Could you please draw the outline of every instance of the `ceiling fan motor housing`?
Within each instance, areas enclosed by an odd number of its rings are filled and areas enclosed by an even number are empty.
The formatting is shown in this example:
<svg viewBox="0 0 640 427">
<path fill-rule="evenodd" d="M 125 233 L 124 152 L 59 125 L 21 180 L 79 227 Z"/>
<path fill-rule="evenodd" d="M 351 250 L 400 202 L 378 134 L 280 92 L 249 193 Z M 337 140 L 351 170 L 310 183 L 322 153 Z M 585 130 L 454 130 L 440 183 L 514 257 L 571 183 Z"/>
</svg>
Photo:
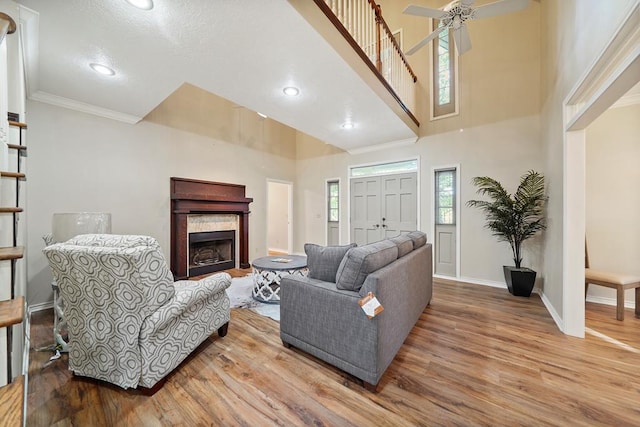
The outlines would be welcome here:
<svg viewBox="0 0 640 427">
<path fill-rule="evenodd" d="M 474 10 L 471 6 L 460 3 L 454 3 L 447 11 L 447 15 L 441 19 L 443 26 L 454 26 L 459 27 L 459 25 L 464 24 L 468 20 L 474 19 Z"/>
</svg>

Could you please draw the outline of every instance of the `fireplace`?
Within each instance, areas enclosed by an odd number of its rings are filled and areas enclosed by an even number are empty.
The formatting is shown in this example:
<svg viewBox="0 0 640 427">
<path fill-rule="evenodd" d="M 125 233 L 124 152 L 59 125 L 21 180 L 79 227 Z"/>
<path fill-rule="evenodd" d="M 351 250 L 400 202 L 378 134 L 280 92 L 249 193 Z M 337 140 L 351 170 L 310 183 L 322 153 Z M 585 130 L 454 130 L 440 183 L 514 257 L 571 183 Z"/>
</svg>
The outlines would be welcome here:
<svg viewBox="0 0 640 427">
<path fill-rule="evenodd" d="M 236 184 L 222 183 L 172 177 L 170 181 L 171 213 L 171 270 L 177 280 L 237 267 L 246 269 L 250 266 L 248 256 L 249 222 L 249 205 L 254 199 L 245 197 L 245 186 Z M 232 240 L 231 246 L 219 247 L 222 243 L 203 243 L 208 240 L 215 242 L 219 240 Z M 227 232 L 225 239 L 210 238 L 210 233 Z M 218 253 L 229 259 L 214 261 Z M 194 259 L 197 249 L 202 249 L 199 254 L 194 263 Z M 205 234 L 203 240 L 192 235 Z M 191 249 L 192 244 L 196 244 L 196 250 Z"/>
<path fill-rule="evenodd" d="M 189 233 L 189 264 L 188 275 L 192 277 L 229 269 L 235 268 L 235 230 L 230 230 L 226 231 L 198 232 L 193 233 Z"/>
</svg>

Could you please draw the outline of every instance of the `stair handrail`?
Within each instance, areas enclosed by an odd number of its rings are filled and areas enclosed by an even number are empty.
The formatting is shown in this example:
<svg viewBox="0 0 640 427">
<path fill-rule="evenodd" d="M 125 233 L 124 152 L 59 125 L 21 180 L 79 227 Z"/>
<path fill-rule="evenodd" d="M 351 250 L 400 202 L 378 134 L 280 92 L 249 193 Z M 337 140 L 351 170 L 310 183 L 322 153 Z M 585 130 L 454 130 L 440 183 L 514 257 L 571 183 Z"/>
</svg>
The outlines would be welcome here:
<svg viewBox="0 0 640 427">
<path fill-rule="evenodd" d="M 415 107 L 415 84 L 418 78 L 409 64 L 392 32 L 382 15 L 382 8 L 373 0 L 312 0 L 319 7 L 359 55 L 365 60 L 381 82 L 412 121 L 419 127 L 419 122 L 412 112 Z M 385 51 L 390 54 L 384 56 Z"/>
<path fill-rule="evenodd" d="M 367 0 L 371 6 L 375 13 L 378 25 L 379 25 L 383 28 L 394 47 L 396 52 L 398 53 L 404 65 L 411 76 L 414 83 L 417 82 L 417 76 L 413 71 L 401 49 L 388 25 L 384 19 L 382 15 L 382 10 L 381 6 L 377 4 L 374 0 Z M 376 66 L 380 72 L 381 69 L 380 52 L 379 46 L 381 38 L 378 36 L 377 62 Z"/>
</svg>

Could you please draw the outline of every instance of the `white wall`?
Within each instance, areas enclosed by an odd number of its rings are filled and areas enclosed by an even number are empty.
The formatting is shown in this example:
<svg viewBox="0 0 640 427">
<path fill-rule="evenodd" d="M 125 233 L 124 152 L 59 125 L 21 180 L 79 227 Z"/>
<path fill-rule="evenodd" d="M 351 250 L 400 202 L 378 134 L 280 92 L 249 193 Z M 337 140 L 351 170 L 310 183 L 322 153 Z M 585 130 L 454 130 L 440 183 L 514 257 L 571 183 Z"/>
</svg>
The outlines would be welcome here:
<svg viewBox="0 0 640 427">
<path fill-rule="evenodd" d="M 505 284 L 501 265 L 513 265 L 511 251 L 506 243 L 499 243 L 484 227 L 484 217 L 480 211 L 467 208 L 464 202 L 477 196 L 470 180 L 475 176 L 487 175 L 500 180 L 511 192 L 517 187 L 521 175 L 531 168 L 544 173 L 539 121 L 540 97 L 540 4 L 532 1 L 527 10 L 505 16 L 470 22 L 469 29 L 474 48 L 459 58 L 460 99 L 459 116 L 429 122 L 429 46 L 407 58 L 418 77 L 417 108 L 415 112 L 420 122 L 420 138 L 415 145 L 358 155 L 327 150 L 319 153 L 317 145 L 307 151 L 305 144 L 308 138 L 300 138 L 297 149 L 296 218 L 305 218 L 304 222 L 297 221 L 294 250 L 301 251 L 304 241 L 325 244 L 326 209 L 324 199 L 326 178 L 341 177 L 341 233 L 345 244 L 348 239 L 348 166 L 420 157 L 420 212 L 419 225 L 432 241 L 432 167 L 460 164 L 461 199 L 461 255 L 460 266 L 462 278 L 492 284 Z M 439 8 L 445 2 L 433 0 L 414 0 L 391 1 L 381 0 L 383 15 L 392 30 L 402 29 L 404 48 L 408 48 L 426 36 L 429 30 L 429 19 L 401 14 L 409 2 Z M 524 264 L 541 272 L 543 260 L 540 239 L 525 243 Z"/>
<path fill-rule="evenodd" d="M 504 285 L 502 265 L 513 265 L 511 251 L 506 243 L 499 243 L 484 227 L 484 215 L 478 210 L 465 207 L 466 200 L 477 198 L 471 180 L 474 176 L 488 175 L 499 180 L 512 192 L 517 187 L 521 175 L 530 169 L 540 170 L 542 163 L 538 116 L 509 120 L 448 133 L 423 137 L 414 145 L 389 150 L 357 155 L 338 153 L 326 156 L 316 156 L 305 151 L 305 141 L 298 141 L 298 153 L 296 191 L 296 217 L 306 219 L 297 223 L 294 251 L 301 251 L 305 242 L 325 244 L 326 203 L 324 199 L 326 178 L 341 177 L 341 236 L 349 236 L 348 221 L 348 166 L 374 162 L 386 162 L 420 156 L 419 190 L 420 204 L 419 228 L 428 233 L 428 240 L 432 241 L 431 221 L 433 179 L 431 169 L 443 165 L 460 164 L 461 198 L 461 276 L 467 279 Z M 540 271 L 542 267 L 541 244 L 528 241 L 525 245 L 524 264 Z"/>
<path fill-rule="evenodd" d="M 640 275 L 640 191 L 637 191 L 637 185 L 640 181 L 640 169 L 637 164 L 640 157 L 640 104 L 621 108 L 610 109 L 596 120 L 587 130 L 586 221 L 587 227 L 586 231 L 591 268 L 608 271 Z M 589 300 L 616 303 L 616 290 L 594 285 L 589 287 Z M 624 298 L 632 307 L 634 303 L 634 290 L 628 290 Z"/>
<path fill-rule="evenodd" d="M 56 212 L 103 211 L 112 213 L 112 232 L 126 234 L 146 234 L 157 238 L 166 256 L 169 256 L 170 234 L 170 217 L 169 178 L 173 176 L 246 185 L 246 197 L 252 197 L 249 231 L 249 260 L 267 254 L 266 233 L 266 177 L 292 182 L 296 173 L 293 159 L 263 152 L 240 144 L 235 144 L 146 121 L 130 125 L 36 102 L 28 102 L 29 122 L 29 181 L 27 222 L 28 234 L 28 299 L 30 305 L 52 301 L 49 268 L 41 251 L 44 246 L 41 235 L 50 232 L 52 214 Z"/>
<path fill-rule="evenodd" d="M 546 234 L 544 253 L 545 257 L 543 295 L 558 316 L 563 317 L 563 230 L 563 183 L 564 179 L 563 160 L 563 102 L 569 92 L 601 52 L 635 0 L 620 0 L 604 2 L 600 0 L 547 0 L 541 2 L 542 44 L 542 110 L 541 114 L 542 138 L 549 190 L 548 217 L 548 228 Z M 577 295 L 572 299 L 577 304 L 582 304 L 582 298 Z"/>
</svg>

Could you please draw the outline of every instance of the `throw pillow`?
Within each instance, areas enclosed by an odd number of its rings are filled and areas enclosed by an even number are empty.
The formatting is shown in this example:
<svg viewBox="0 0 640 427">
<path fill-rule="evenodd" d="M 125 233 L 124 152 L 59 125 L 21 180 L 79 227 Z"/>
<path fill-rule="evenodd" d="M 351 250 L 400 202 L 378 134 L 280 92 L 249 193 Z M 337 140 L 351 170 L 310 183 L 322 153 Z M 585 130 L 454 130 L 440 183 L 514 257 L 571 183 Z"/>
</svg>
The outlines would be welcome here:
<svg viewBox="0 0 640 427">
<path fill-rule="evenodd" d="M 356 247 L 355 243 L 349 245 L 339 246 L 327 246 L 325 247 L 314 244 L 306 243 L 304 247 L 307 257 L 308 277 L 319 280 L 330 282 L 334 282 L 336 278 L 336 274 L 339 266 L 342 260 L 349 249 Z"/>
<path fill-rule="evenodd" d="M 381 241 L 350 249 L 344 257 L 338 269 L 336 276 L 336 288 L 344 290 L 359 291 L 366 279 L 367 275 L 395 261 L 398 257 L 398 248 L 396 244 L 389 240 L 383 240 Z"/>
<path fill-rule="evenodd" d="M 410 237 L 405 234 L 388 239 L 394 242 L 398 247 L 398 259 L 404 256 L 410 252 L 414 249 L 413 241 Z"/>
<path fill-rule="evenodd" d="M 427 240 L 427 237 L 425 233 L 421 231 L 414 231 L 412 232 L 407 234 L 407 236 L 411 238 L 413 242 L 413 248 L 416 249 L 420 247 L 425 245 Z"/>
</svg>

